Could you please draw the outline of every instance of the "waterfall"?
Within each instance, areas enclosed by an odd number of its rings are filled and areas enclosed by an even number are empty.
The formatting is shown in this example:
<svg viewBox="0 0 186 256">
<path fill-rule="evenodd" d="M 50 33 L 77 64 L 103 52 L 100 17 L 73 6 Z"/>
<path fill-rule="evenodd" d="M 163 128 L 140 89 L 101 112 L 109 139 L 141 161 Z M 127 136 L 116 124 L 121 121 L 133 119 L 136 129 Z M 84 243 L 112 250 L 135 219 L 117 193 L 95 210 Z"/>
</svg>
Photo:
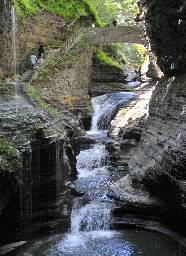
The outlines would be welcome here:
<svg viewBox="0 0 186 256">
<path fill-rule="evenodd" d="M 98 132 L 99 128 L 98 127 L 98 122 L 102 115 L 105 111 L 108 106 L 105 104 L 103 103 L 105 103 L 107 98 L 108 98 L 108 94 L 106 94 L 101 96 L 95 97 L 92 99 L 92 104 L 94 112 L 93 111 L 92 121 L 91 132 L 94 133 Z"/>
<path fill-rule="evenodd" d="M 14 6 L 12 5 L 11 13 L 12 21 L 12 68 L 14 75 L 17 73 L 17 51 L 16 47 L 17 39 L 16 41 L 17 27 L 17 16 L 16 11 Z"/>
<path fill-rule="evenodd" d="M 94 111 L 92 119 L 92 124 L 90 133 L 97 133 L 99 129 L 100 130 L 105 130 L 109 128 L 110 123 L 118 109 L 122 106 L 126 104 L 130 98 L 131 99 L 134 95 L 134 92 L 117 92 L 113 93 L 108 93 L 104 95 L 92 98 L 92 104 Z"/>
<path fill-rule="evenodd" d="M 104 203 L 99 203 L 91 202 L 93 203 L 86 204 L 86 205 L 76 209 L 76 208 L 73 209 L 71 217 L 71 233 L 73 234 L 77 234 L 81 231 L 85 231 L 89 232 L 91 231 L 108 230 L 110 227 L 110 220 L 111 208 L 107 207 L 108 206 Z"/>
</svg>

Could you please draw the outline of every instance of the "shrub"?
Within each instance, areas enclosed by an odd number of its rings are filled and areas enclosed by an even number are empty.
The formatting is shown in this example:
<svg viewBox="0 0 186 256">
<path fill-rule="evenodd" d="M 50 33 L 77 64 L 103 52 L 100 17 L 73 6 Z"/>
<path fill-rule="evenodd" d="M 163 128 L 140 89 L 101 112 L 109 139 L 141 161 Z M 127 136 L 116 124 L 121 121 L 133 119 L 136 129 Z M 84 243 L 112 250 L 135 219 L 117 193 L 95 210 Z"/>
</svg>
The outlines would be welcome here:
<svg viewBox="0 0 186 256">
<path fill-rule="evenodd" d="M 122 68 L 122 64 L 121 64 L 116 60 L 108 55 L 107 53 L 102 50 L 98 48 L 96 51 L 96 56 L 99 61 L 108 65 L 118 68 Z"/>
<path fill-rule="evenodd" d="M 8 171 L 10 172 L 15 171 L 22 168 L 22 160 L 21 156 L 19 152 L 8 139 L 4 137 L 0 137 L 0 171 Z"/>
</svg>

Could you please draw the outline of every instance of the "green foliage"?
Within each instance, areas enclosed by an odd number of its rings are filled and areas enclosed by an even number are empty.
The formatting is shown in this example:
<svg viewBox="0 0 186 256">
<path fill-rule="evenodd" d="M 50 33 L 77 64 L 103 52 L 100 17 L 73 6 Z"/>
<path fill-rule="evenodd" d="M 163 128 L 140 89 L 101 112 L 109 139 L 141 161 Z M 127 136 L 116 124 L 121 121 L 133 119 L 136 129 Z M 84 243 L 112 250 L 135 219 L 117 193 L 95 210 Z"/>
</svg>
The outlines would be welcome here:
<svg viewBox="0 0 186 256">
<path fill-rule="evenodd" d="M 49 104 L 45 102 L 34 88 L 31 84 L 28 84 L 26 87 L 26 91 L 27 95 L 31 98 L 38 107 L 47 111 L 51 117 L 57 117 L 59 113 L 57 108 L 53 107 Z"/>
<path fill-rule="evenodd" d="M 115 67 L 122 68 L 127 64 L 132 66 L 136 69 L 138 70 L 142 65 L 147 57 L 145 48 L 143 45 L 135 44 L 121 43 L 117 43 L 115 44 L 105 45 L 102 49 L 98 48 L 96 48 L 96 56 L 100 62 L 102 62 Z"/>
<path fill-rule="evenodd" d="M 67 0 L 69 1 L 63 0 L 51 0 L 47 1 L 43 0 L 13 0 L 14 5 L 19 16 L 31 15 L 35 14 L 40 10 L 45 10 L 51 13 L 53 13 L 58 15 L 66 19 L 75 19 L 80 17 L 81 16 L 89 16 L 95 21 L 97 25 L 101 25 L 101 23 L 95 6 L 91 0 Z"/>
<path fill-rule="evenodd" d="M 122 65 L 116 60 L 108 55 L 108 53 L 107 53 L 102 50 L 98 48 L 96 51 L 96 56 L 99 61 L 108 65 L 118 68 L 122 68 Z"/>
<path fill-rule="evenodd" d="M 101 0 L 101 4 L 99 0 L 47 0 L 49 1 L 43 0 L 12 0 L 16 9 L 17 13 L 21 16 L 30 15 L 36 14 L 39 10 L 45 10 L 51 13 L 56 14 L 66 19 L 75 19 L 81 16 L 89 16 L 98 26 L 102 26 L 107 23 L 111 23 L 113 18 L 117 20 L 123 24 L 134 24 L 134 19 L 139 10 L 138 11 L 137 0 Z"/>
<path fill-rule="evenodd" d="M 123 44 L 117 43 L 119 44 L 115 44 L 114 48 L 115 46 L 116 51 L 120 52 L 121 56 L 122 55 L 126 62 L 127 63 L 137 69 L 139 69 L 144 62 L 146 58 L 146 51 L 144 46 L 139 44 L 129 44 L 127 43 Z"/>
<path fill-rule="evenodd" d="M 0 171 L 8 171 L 10 172 L 15 171 L 19 169 L 21 169 L 22 165 L 22 160 L 21 156 L 19 152 L 12 144 L 7 138 L 3 137 L 1 137 L 0 140 Z"/>
<path fill-rule="evenodd" d="M 120 23 L 127 25 L 131 25 L 135 23 L 134 20 L 134 19 L 139 11 L 138 8 L 137 4 L 137 0 L 102 0 L 100 5 L 100 0 L 90 0 L 95 3 L 93 4 L 95 5 L 99 15 L 102 22 L 107 23 L 111 23 L 113 19 L 115 19 Z"/>
<path fill-rule="evenodd" d="M 94 16 L 92 18 L 94 19 L 97 26 L 101 26 L 105 25 L 101 22 L 97 8 L 96 4 L 95 6 L 95 1 L 89 0 L 84 0 L 85 6 L 87 6 L 87 13 L 89 13 L 89 14 Z"/>
<path fill-rule="evenodd" d="M 36 3 L 34 2 L 36 1 L 30 0 L 12 0 L 15 8 L 18 14 L 18 15 L 23 16 L 27 15 L 36 14 L 37 10 L 38 10 L 38 7 Z"/>
</svg>

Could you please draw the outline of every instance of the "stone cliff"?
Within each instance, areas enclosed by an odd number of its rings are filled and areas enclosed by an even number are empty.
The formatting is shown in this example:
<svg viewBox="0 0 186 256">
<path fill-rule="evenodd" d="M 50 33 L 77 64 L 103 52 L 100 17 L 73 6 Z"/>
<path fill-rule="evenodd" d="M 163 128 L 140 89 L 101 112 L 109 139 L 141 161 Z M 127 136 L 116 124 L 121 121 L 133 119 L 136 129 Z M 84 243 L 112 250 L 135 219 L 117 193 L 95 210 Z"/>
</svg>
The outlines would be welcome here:
<svg viewBox="0 0 186 256">
<path fill-rule="evenodd" d="M 61 208 L 67 199 L 68 184 L 76 177 L 76 163 L 75 156 L 72 145 L 76 137 L 83 134 L 79 121 L 71 114 L 66 110 L 61 108 L 55 118 L 46 111 L 39 109 L 33 107 L 24 94 L 18 93 L 15 97 L 12 93 L 12 85 L 5 85 L 5 89 L 11 88 L 6 94 L 6 98 L 1 96 L 0 113 L 1 132 L 0 145 L 0 152 L 1 154 L 0 165 L 0 236 L 1 244 L 11 241 L 19 240 L 25 235 L 30 227 L 29 225 L 32 220 L 32 229 L 42 229 L 46 226 L 45 222 L 58 214 L 58 201 L 62 202 Z M 37 221 L 38 215 L 46 220 L 40 225 Z M 62 218 L 63 225 L 66 225 L 67 219 L 59 214 L 58 219 Z M 66 196 L 63 199 L 62 195 Z"/>
<path fill-rule="evenodd" d="M 1 125 L 0 152 L 1 156 L 0 163 L 0 244 L 22 239 L 25 235 L 46 229 L 51 225 L 56 227 L 59 223 L 68 229 L 69 217 L 65 212 L 71 209 L 65 209 L 69 196 L 72 196 L 70 185 L 72 180 L 76 177 L 76 163 L 75 154 L 72 148 L 76 138 L 84 133 L 82 125 L 76 117 L 65 108 L 66 102 L 64 96 L 68 98 L 84 96 L 89 99 L 91 51 L 87 50 L 80 46 L 72 47 L 78 43 L 70 40 L 72 29 L 70 23 L 68 29 L 63 18 L 45 12 L 35 16 L 22 19 L 17 17 L 16 43 L 17 71 L 22 74 L 27 70 L 18 85 L 5 84 L 5 82 L 0 82 L 0 121 Z M 0 43 L 0 79 L 9 77 L 13 74 L 12 65 L 12 18 L 10 1 L 0 1 L 1 38 Z M 38 45 L 41 41 L 45 44 L 46 58 L 36 72 L 30 69 L 30 54 L 34 52 L 37 56 Z M 54 65 L 50 61 L 54 53 L 61 50 L 62 54 L 58 56 L 57 68 L 53 70 Z M 34 87 L 27 84 L 35 72 L 33 83 Z M 46 101 L 55 104 L 56 108 L 46 103 Z M 48 80 L 46 75 L 52 70 Z M 66 52 L 66 60 L 62 59 Z M 68 51 L 71 46 L 73 51 Z M 40 79 L 43 74 L 45 79 Z M 54 218 L 59 221 L 53 222 Z M 38 72 L 40 76 L 36 78 Z"/>
<path fill-rule="evenodd" d="M 186 220 L 186 180 L 186 171 L 186 128 L 185 124 L 186 120 L 185 104 L 186 100 L 185 83 L 185 75 L 177 77 L 174 77 L 162 80 L 157 86 L 152 96 L 149 111 L 149 117 L 146 124 L 145 130 L 142 135 L 141 141 L 138 149 L 135 153 L 129 164 L 130 172 L 134 184 L 137 185 L 142 183 L 148 191 L 164 200 L 165 200 L 166 215 L 164 217 L 167 222 L 176 229 L 185 230 Z"/>
<path fill-rule="evenodd" d="M 149 115 L 143 128 L 139 145 L 133 153 L 129 163 L 129 173 L 117 183 L 111 186 L 111 195 L 121 201 L 121 211 L 116 210 L 115 213 L 127 218 L 132 213 L 137 213 L 139 218 L 144 219 L 159 219 L 174 230 L 178 231 L 185 237 L 186 217 L 186 124 L 186 114 L 185 109 L 186 103 L 185 80 L 186 82 L 185 69 L 185 48 L 184 39 L 186 35 L 183 29 L 186 17 L 184 1 L 140 1 L 140 5 L 145 11 L 145 20 L 148 34 L 152 44 L 152 48 L 157 56 L 158 63 L 164 73 L 164 77 L 157 84 L 152 96 L 149 107 Z M 149 226 L 155 228 L 153 221 Z M 126 223 L 131 222 L 131 220 L 126 221 Z M 140 226 L 143 226 L 142 220 Z M 131 131 L 130 136 L 133 136 Z"/>
</svg>

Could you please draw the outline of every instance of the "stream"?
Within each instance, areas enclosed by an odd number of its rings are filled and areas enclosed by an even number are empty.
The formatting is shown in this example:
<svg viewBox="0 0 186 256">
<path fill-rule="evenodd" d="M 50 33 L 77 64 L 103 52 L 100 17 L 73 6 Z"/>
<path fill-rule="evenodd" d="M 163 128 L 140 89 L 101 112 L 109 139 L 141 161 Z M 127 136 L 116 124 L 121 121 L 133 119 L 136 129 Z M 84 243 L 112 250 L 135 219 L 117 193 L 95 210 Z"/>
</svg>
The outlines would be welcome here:
<svg viewBox="0 0 186 256">
<path fill-rule="evenodd" d="M 107 193 L 109 185 L 121 178 L 124 174 L 111 165 L 109 153 L 106 148 L 106 144 L 112 142 L 107 135 L 109 125 L 117 108 L 128 102 L 135 94 L 131 92 L 115 92 L 92 98 L 92 104 L 94 112 L 92 118 L 92 124 L 91 129 L 87 131 L 87 135 L 94 143 L 83 146 L 77 157 L 77 163 L 78 177 L 74 184 L 75 189 L 83 195 L 73 199 L 71 217 L 71 226 L 68 233 L 62 233 L 36 239 L 30 242 L 15 255 L 32 256 L 123 256 L 135 256 L 139 255 L 148 256 L 180 256 L 185 255 L 184 250 L 173 240 L 167 236 L 154 232 L 138 230 L 111 230 L 113 220 L 112 211 L 116 203 L 107 197 Z"/>
</svg>

